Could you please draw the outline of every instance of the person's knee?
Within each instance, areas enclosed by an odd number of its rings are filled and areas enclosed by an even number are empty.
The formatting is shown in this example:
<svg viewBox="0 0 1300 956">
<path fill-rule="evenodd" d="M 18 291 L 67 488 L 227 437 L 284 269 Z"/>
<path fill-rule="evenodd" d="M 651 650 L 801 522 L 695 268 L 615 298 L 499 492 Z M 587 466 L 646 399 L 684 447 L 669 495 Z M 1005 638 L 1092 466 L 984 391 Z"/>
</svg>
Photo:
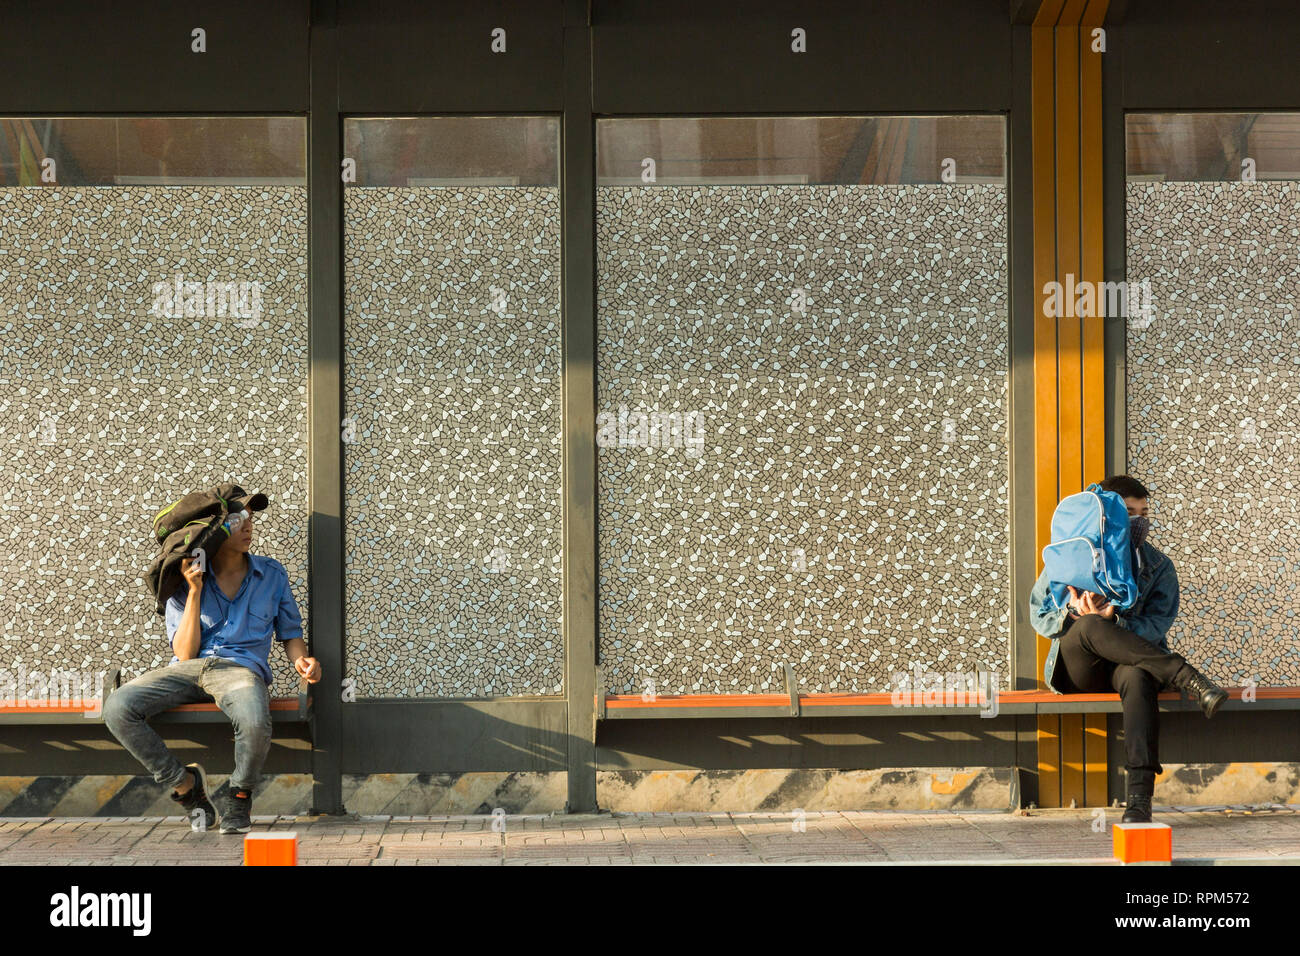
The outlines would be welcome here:
<svg viewBox="0 0 1300 956">
<path fill-rule="evenodd" d="M 237 738 L 245 740 L 257 747 L 269 743 L 272 732 L 272 724 L 267 702 L 256 693 L 240 694 L 231 703 L 229 713 Z"/>
<path fill-rule="evenodd" d="M 1108 635 L 1108 629 L 1114 627 L 1113 621 L 1098 614 L 1087 614 L 1075 621 L 1070 631 L 1076 634 L 1076 638 L 1081 646 L 1087 648 L 1100 656 L 1106 656 L 1096 649 L 1104 642 Z"/>
<path fill-rule="evenodd" d="M 1081 635 L 1090 635 L 1106 625 L 1107 619 L 1099 614 L 1085 614 L 1078 618 L 1074 623 L 1070 630 L 1077 632 Z"/>
<path fill-rule="evenodd" d="M 140 720 L 140 716 L 132 706 L 130 695 L 119 690 L 107 696 L 103 704 L 102 711 L 103 722 L 112 730 L 124 727 L 130 723 Z"/>
<path fill-rule="evenodd" d="M 1068 648 L 1076 648 L 1082 646 L 1092 634 L 1092 616 L 1084 616 L 1073 620 L 1060 636 L 1061 647 L 1063 651 Z"/>
</svg>

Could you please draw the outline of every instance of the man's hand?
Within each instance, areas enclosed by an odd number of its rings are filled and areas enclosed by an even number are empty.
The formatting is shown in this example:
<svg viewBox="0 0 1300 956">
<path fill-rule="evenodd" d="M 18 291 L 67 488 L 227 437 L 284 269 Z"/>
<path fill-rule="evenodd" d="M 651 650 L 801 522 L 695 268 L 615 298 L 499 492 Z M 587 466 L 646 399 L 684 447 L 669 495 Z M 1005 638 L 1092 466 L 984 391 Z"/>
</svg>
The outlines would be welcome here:
<svg viewBox="0 0 1300 956">
<path fill-rule="evenodd" d="M 182 573 L 191 594 L 201 594 L 203 585 L 204 572 L 200 565 L 189 556 L 182 558 Z"/>
<path fill-rule="evenodd" d="M 1079 615 L 1098 614 L 1107 619 L 1113 619 L 1116 614 L 1116 610 L 1104 596 L 1095 592 L 1086 591 L 1081 592 L 1072 586 L 1066 586 L 1071 596 L 1070 605 Z"/>
<path fill-rule="evenodd" d="M 295 670 L 310 683 L 315 683 L 321 680 L 322 669 L 318 661 L 311 657 L 303 656 L 298 658 L 294 662 Z"/>
</svg>

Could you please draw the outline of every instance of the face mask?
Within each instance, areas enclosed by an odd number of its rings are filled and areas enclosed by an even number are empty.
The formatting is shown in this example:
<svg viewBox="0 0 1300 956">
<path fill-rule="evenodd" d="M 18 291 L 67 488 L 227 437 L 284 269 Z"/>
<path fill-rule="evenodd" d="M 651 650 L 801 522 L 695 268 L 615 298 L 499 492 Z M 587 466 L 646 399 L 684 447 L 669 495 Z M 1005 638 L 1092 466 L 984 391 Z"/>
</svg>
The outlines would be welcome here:
<svg viewBox="0 0 1300 956">
<path fill-rule="evenodd" d="M 1130 519 L 1130 536 L 1134 547 L 1139 548 L 1146 538 L 1150 529 L 1150 522 L 1148 518 L 1141 516 L 1135 516 Z"/>
</svg>

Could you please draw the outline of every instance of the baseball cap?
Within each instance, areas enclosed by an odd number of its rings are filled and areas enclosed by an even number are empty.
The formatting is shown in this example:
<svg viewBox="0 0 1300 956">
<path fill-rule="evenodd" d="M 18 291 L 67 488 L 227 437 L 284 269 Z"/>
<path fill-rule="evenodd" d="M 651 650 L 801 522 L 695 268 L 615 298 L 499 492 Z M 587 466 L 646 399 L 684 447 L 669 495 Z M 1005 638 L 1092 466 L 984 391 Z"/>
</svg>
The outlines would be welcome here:
<svg viewBox="0 0 1300 956">
<path fill-rule="evenodd" d="M 269 503 L 266 494 L 259 492 L 249 493 L 243 488 L 232 483 L 224 483 L 216 486 L 212 489 L 213 493 L 228 503 L 228 512 L 236 512 L 240 510 L 257 511 L 265 510 Z"/>
</svg>

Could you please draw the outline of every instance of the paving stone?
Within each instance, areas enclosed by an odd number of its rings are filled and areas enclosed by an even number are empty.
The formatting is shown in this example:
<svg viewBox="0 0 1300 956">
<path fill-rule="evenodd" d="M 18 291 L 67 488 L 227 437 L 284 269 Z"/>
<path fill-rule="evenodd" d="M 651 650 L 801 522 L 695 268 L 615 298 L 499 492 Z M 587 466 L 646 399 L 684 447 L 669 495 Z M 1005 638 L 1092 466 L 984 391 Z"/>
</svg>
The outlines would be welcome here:
<svg viewBox="0 0 1300 956">
<path fill-rule="evenodd" d="M 741 821 L 727 814 L 646 814 L 601 818 L 598 826 L 556 818 L 507 819 L 505 833 L 491 831 L 491 818 L 450 818 L 348 825 L 331 822 L 298 822 L 300 865 L 573 865 L 790 864 L 1057 861 L 1110 863 L 1110 828 L 1119 815 L 1107 814 L 1107 829 L 1094 832 L 1089 811 L 1069 813 L 1003 814 L 827 813 L 810 818 L 807 832 L 790 832 L 788 814 L 746 814 Z M 26 821 L 9 829 L 15 839 L 0 842 L 0 865 L 65 865 L 82 861 L 90 865 L 241 865 L 243 841 L 240 836 L 192 832 L 182 821 L 110 822 L 95 819 Z M 1285 807 L 1248 816 L 1217 811 L 1164 812 L 1159 815 L 1175 829 L 1175 858 L 1300 862 L 1300 807 Z"/>
</svg>

